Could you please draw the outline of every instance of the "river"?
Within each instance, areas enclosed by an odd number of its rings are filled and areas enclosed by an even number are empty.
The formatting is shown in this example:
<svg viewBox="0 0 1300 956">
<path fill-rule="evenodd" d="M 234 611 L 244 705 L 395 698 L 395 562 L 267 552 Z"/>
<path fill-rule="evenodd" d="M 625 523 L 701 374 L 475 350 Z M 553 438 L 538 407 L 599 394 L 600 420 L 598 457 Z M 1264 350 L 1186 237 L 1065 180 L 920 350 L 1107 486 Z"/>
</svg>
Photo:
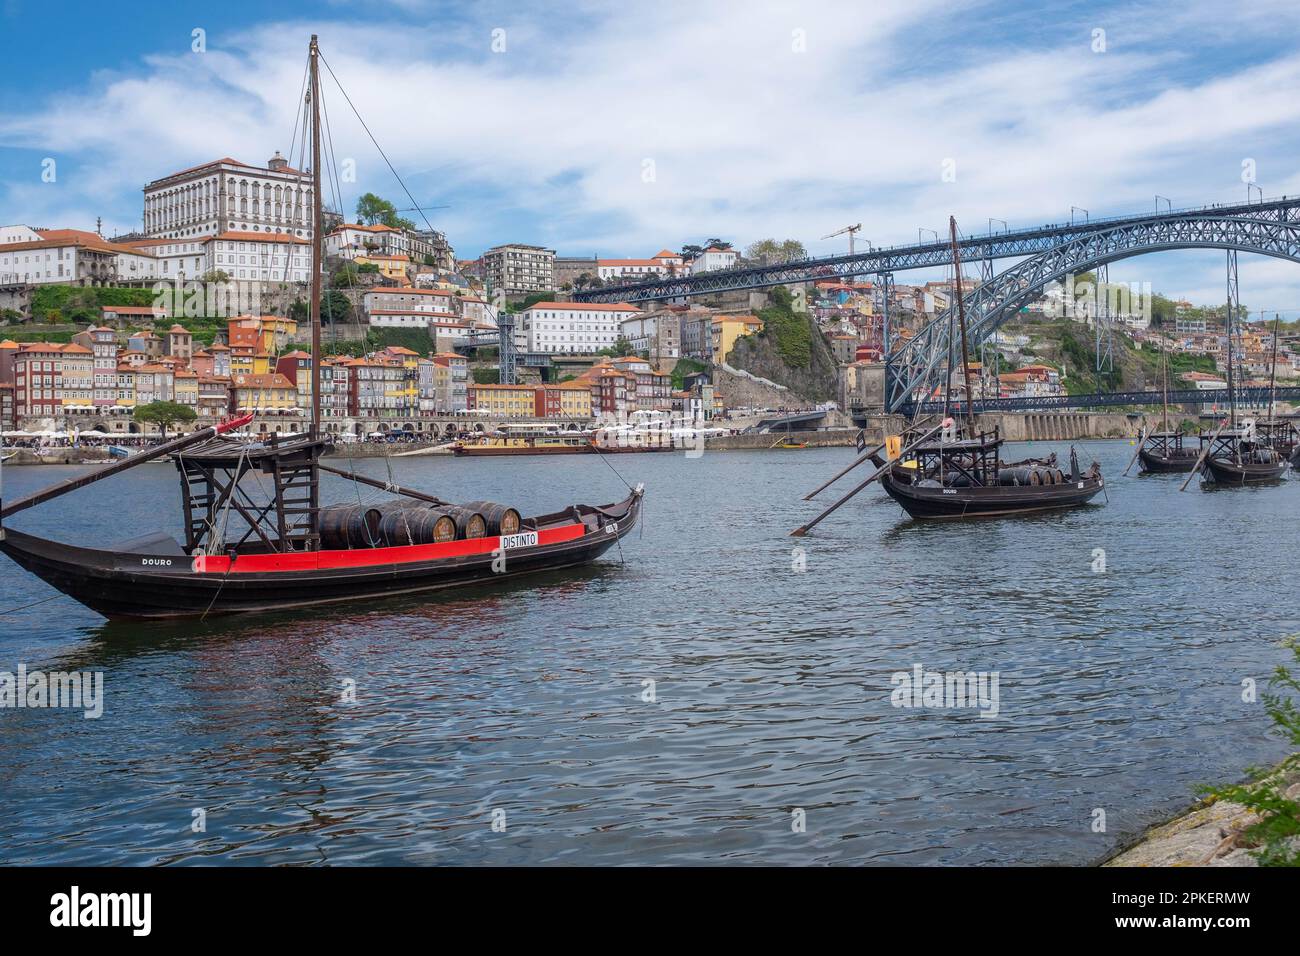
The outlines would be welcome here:
<svg viewBox="0 0 1300 956">
<path fill-rule="evenodd" d="M 1222 782 L 1283 755 L 1259 703 L 1242 701 L 1242 680 L 1264 681 L 1287 656 L 1278 641 L 1300 630 L 1288 575 L 1296 563 L 1300 479 L 1265 489 L 1177 490 L 1183 476 L 1119 477 L 1134 448 L 1118 440 L 1084 445 L 1109 476 L 1106 502 L 1058 515 L 945 524 L 912 523 L 878 487 L 869 489 L 801 540 L 786 534 L 820 509 L 800 497 L 852 458 L 850 448 L 514 459 L 394 458 L 396 481 L 456 500 L 488 497 L 535 513 L 577 502 L 615 502 L 627 492 L 613 470 L 647 486 L 645 524 L 593 567 L 419 600 L 172 625 L 110 623 L 62 597 L 0 617 L 0 669 L 103 671 L 104 714 L 97 720 L 69 710 L 0 710 L 0 862 L 80 864 L 540 864 L 544 863 L 1089 864 L 1191 799 L 1196 783 Z M 171 466 L 156 463 L 16 516 L 13 526 L 92 546 L 180 525 L 178 482 Z M 922 669 L 997 673 L 997 716 L 970 708 L 895 707 L 891 677 Z M 0 611 L 47 599 L 55 592 L 0 556 Z M 81 471 L 56 466 L 5 469 L 7 499 Z M 351 483 L 326 477 L 326 500 L 356 495 Z M 1062 444 L 1009 447 L 1008 457 L 1067 450 Z M 386 476 L 384 461 L 358 461 L 364 474 Z"/>
</svg>

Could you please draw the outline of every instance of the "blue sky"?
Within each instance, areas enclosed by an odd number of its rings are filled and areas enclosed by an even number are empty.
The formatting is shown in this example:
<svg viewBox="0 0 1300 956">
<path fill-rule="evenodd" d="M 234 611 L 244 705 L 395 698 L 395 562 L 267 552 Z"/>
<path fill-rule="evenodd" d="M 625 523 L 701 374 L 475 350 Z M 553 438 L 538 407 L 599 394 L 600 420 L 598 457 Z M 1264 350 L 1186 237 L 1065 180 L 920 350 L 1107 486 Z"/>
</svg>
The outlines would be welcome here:
<svg viewBox="0 0 1300 956">
<path fill-rule="evenodd" d="M 108 234 L 138 227 L 141 185 L 168 172 L 226 155 L 257 163 L 289 145 L 308 35 L 312 33 L 419 203 L 447 204 L 429 215 L 464 257 L 504 240 L 546 244 L 565 254 L 641 256 L 719 235 L 741 246 L 762 237 L 799 238 L 815 253 L 841 251 L 844 241 L 818 238 L 854 221 L 876 245 L 914 241 L 919 227 L 941 230 L 951 213 L 966 232 L 981 231 L 992 216 L 1019 224 L 1068 220 L 1072 204 L 1096 216 L 1151 208 L 1158 193 L 1178 206 L 1243 200 L 1242 163 L 1251 159 L 1265 196 L 1300 192 L 1300 4 L 1262 0 L 1239 9 L 1200 0 L 1143 4 L 935 2 L 668 2 L 639 6 L 579 2 L 447 4 L 415 0 L 279 5 L 79 2 L 0 0 L 0 222 L 90 229 L 101 215 Z M 1208 303 L 1222 298 L 1222 256 L 1208 252 L 1142 257 L 1113 267 L 1111 276 Z M 342 184 L 346 210 L 364 190 L 410 205 L 332 85 L 325 88 L 337 158 L 355 162 L 356 182 Z M 1300 310 L 1300 266 L 1252 257 L 1242 261 L 1243 299 L 1254 309 Z M 205 52 L 191 50 L 194 29 L 205 30 Z M 47 157 L 56 161 L 55 182 L 40 178 Z"/>
</svg>

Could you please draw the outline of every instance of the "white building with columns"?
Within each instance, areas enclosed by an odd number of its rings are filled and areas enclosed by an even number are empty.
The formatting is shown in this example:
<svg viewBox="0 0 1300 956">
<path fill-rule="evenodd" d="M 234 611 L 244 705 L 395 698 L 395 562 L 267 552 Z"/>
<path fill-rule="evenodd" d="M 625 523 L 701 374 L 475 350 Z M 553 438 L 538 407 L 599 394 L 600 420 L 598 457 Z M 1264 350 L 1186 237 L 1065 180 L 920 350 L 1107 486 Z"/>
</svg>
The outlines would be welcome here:
<svg viewBox="0 0 1300 956">
<path fill-rule="evenodd" d="M 281 233 L 309 240 L 312 234 L 312 187 L 310 174 L 290 167 L 287 160 L 277 152 L 262 168 L 228 157 L 174 173 L 153 181 L 144 187 L 143 232 L 150 237 L 185 240 L 231 232 Z"/>
</svg>

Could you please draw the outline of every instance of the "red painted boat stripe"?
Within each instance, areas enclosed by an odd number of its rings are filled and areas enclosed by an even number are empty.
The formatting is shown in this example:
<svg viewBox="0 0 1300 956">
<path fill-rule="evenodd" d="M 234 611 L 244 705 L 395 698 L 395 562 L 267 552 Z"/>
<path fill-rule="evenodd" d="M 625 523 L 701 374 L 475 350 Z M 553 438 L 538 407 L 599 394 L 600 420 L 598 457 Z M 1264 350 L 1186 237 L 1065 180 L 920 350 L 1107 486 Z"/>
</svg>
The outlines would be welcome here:
<svg viewBox="0 0 1300 956">
<path fill-rule="evenodd" d="M 492 553 L 500 548 L 501 537 L 486 537 L 435 544 L 425 544 L 371 549 L 331 550 L 282 554 L 256 554 L 239 556 L 232 566 L 226 555 L 199 556 L 194 558 L 193 571 L 200 573 L 255 573 L 327 570 L 401 564 Z M 538 546 L 560 543 L 582 537 L 586 529 L 580 522 L 538 531 Z"/>
</svg>

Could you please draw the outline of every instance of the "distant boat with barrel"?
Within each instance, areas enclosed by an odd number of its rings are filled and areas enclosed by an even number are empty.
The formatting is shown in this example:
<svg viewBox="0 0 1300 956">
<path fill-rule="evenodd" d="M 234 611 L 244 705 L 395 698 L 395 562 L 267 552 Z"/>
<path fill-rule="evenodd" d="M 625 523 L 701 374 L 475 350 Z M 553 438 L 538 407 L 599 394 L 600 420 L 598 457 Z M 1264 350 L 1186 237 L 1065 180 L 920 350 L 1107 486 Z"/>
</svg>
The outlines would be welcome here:
<svg viewBox="0 0 1300 956">
<path fill-rule="evenodd" d="M 1264 420 L 1258 422 L 1253 418 L 1238 418 L 1235 395 L 1234 374 L 1236 347 L 1234 339 L 1234 303 L 1231 288 L 1227 314 L 1227 375 L 1229 414 L 1213 433 L 1202 432 L 1200 453 L 1194 468 L 1215 485 L 1225 487 L 1272 484 L 1283 478 L 1288 465 L 1288 457 L 1296 447 L 1297 433 L 1292 423 L 1272 418 L 1276 391 L 1276 367 L 1280 320 L 1275 317 L 1269 411 Z"/>
<path fill-rule="evenodd" d="M 1186 437 L 1182 432 L 1172 431 L 1158 431 L 1144 435 L 1138 453 L 1142 472 L 1159 474 L 1189 472 L 1195 467 L 1199 454 L 1199 449 L 1190 447 L 1186 443 Z"/>
<path fill-rule="evenodd" d="M 935 425 L 932 418 L 919 422 L 868 451 L 860 435 L 859 458 L 806 497 L 807 501 L 856 467 L 870 460 L 877 471 L 811 521 L 790 532 L 800 537 L 868 485 L 878 480 L 885 490 L 913 519 L 957 519 L 1025 514 L 1071 508 L 1088 503 L 1105 488 L 1098 462 L 1082 470 L 1072 447 L 1068 473 L 1058 466 L 1055 455 L 1004 463 L 999 456 L 1005 443 L 997 428 L 980 430 L 971 411 L 972 387 L 961 282 L 961 264 L 955 220 L 950 218 L 950 235 L 954 267 L 954 309 L 948 320 L 955 318 L 959 329 L 949 329 L 950 340 L 960 332 L 959 349 L 965 393 L 965 421 L 961 423 L 947 414 Z M 945 394 L 951 395 L 954 353 L 950 349 Z"/>
</svg>

